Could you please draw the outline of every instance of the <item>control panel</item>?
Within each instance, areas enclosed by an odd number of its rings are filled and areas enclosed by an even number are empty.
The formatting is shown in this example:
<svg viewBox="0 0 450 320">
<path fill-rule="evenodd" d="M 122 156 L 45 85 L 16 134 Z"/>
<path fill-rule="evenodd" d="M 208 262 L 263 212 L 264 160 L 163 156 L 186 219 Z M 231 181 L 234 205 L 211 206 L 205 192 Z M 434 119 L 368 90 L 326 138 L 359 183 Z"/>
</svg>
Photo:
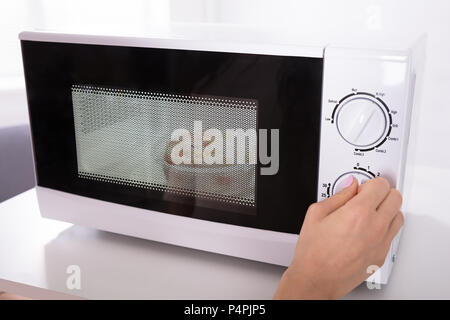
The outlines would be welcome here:
<svg viewBox="0 0 450 320">
<path fill-rule="evenodd" d="M 330 47 L 325 48 L 322 107 L 318 200 L 322 200 L 342 190 L 346 179 L 350 174 L 361 184 L 377 176 L 385 177 L 392 186 L 401 190 L 409 131 L 411 95 L 414 78 L 411 69 L 408 53 L 400 52 L 388 52 Z M 386 283 L 394 255 L 392 247 L 384 266 L 376 276 L 382 279 L 376 282 Z"/>
</svg>

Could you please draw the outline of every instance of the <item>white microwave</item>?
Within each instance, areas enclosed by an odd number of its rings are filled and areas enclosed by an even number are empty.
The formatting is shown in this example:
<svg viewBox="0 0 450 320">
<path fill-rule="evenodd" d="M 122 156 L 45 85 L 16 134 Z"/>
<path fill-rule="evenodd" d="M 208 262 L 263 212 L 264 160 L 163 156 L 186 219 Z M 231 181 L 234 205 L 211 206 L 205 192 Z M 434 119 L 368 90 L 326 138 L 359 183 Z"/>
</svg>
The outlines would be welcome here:
<svg viewBox="0 0 450 320">
<path fill-rule="evenodd" d="M 29 32 L 20 33 L 27 93 L 39 206 L 42 216 L 113 232 L 233 256 L 286 266 L 290 264 L 306 210 L 310 204 L 339 192 L 339 182 L 351 174 L 361 182 L 382 175 L 394 186 L 402 190 L 415 85 L 423 51 L 414 46 L 397 49 L 369 49 L 329 45 L 313 47 L 294 45 L 271 45 L 173 39 L 160 39 Z M 398 245 L 399 234 L 393 242 L 383 267 L 370 277 L 370 281 L 387 283 Z M 209 150 L 213 160 L 202 159 L 213 140 L 217 144 Z M 243 134 L 243 138 L 231 135 L 232 129 Z"/>
</svg>

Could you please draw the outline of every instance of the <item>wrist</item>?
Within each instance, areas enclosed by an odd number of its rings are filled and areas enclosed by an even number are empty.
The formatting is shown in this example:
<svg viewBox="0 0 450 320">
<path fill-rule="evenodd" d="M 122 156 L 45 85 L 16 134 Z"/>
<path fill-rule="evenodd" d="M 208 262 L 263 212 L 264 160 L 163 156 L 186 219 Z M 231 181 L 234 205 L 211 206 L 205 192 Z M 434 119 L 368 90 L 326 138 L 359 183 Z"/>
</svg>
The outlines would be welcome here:
<svg viewBox="0 0 450 320">
<path fill-rule="evenodd" d="M 283 274 L 277 291 L 274 296 L 274 299 L 285 299 L 308 300 L 313 300 L 332 299 L 331 294 L 328 294 L 325 289 L 326 287 L 322 285 L 318 285 L 314 283 L 313 279 L 303 274 L 298 268 L 294 269 L 289 266 Z"/>
</svg>

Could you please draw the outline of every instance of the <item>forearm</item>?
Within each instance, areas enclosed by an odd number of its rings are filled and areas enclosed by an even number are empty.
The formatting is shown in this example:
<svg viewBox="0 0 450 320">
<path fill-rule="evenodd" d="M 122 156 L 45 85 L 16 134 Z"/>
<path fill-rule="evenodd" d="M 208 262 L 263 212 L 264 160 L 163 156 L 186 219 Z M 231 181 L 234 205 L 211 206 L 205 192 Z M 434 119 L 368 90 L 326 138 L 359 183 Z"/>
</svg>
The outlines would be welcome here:
<svg viewBox="0 0 450 320">
<path fill-rule="evenodd" d="M 278 288 L 274 296 L 274 299 L 280 299 L 303 300 L 313 300 L 332 299 L 333 297 L 326 293 L 326 287 L 322 286 L 320 288 L 314 284 L 312 280 L 297 271 L 293 273 L 290 267 L 283 274 Z"/>
</svg>

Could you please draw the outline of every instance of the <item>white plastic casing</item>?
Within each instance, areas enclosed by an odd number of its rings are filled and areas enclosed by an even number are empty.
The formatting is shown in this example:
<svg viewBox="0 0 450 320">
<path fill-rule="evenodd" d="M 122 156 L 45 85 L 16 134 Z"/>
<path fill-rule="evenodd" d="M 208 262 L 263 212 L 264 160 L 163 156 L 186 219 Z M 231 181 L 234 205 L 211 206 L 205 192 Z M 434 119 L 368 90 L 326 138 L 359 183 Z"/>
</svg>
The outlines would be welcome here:
<svg viewBox="0 0 450 320">
<path fill-rule="evenodd" d="M 326 47 L 324 57 L 324 70 L 320 152 L 318 200 L 323 199 L 332 195 L 345 176 L 351 174 L 357 178 L 364 176 L 374 177 L 379 176 L 385 177 L 392 186 L 402 190 L 405 157 L 408 141 L 411 106 L 414 82 L 414 73 L 410 51 L 395 51 L 365 50 L 350 48 Z M 395 257 L 399 235 L 397 235 L 386 258 L 384 265 L 367 280 L 378 283 L 387 283 Z M 365 146 L 360 145 L 354 140 L 362 132 L 368 137 L 378 137 L 371 140 L 363 139 Z M 339 122 L 339 116 L 348 101 L 352 101 L 351 112 L 345 111 L 344 119 Z"/>
<path fill-rule="evenodd" d="M 237 44 L 176 39 L 154 39 L 67 34 L 40 32 L 25 32 L 20 34 L 21 40 L 161 48 L 186 49 L 211 51 L 255 53 L 324 58 L 323 92 L 318 193 L 318 201 L 327 196 L 328 185 L 334 183 L 339 176 L 353 170 L 355 166 L 368 169 L 385 177 L 395 186 L 402 190 L 402 185 L 408 136 L 414 74 L 409 51 L 365 50 L 329 46 L 315 47 L 292 45 L 269 46 L 241 43 Z M 132 236 L 203 250 L 285 266 L 290 264 L 299 235 L 224 224 L 162 213 L 103 201 L 37 186 L 36 190 L 41 213 L 45 217 Z M 343 140 L 338 131 L 335 123 L 331 123 L 332 112 L 341 98 L 356 92 L 368 92 L 382 99 L 392 113 L 393 127 L 389 137 L 397 139 L 387 141 L 377 150 L 355 154 L 354 147 Z M 392 267 L 392 257 L 396 250 L 399 234 L 392 245 L 384 266 L 369 279 L 378 283 L 386 283 Z"/>
</svg>

